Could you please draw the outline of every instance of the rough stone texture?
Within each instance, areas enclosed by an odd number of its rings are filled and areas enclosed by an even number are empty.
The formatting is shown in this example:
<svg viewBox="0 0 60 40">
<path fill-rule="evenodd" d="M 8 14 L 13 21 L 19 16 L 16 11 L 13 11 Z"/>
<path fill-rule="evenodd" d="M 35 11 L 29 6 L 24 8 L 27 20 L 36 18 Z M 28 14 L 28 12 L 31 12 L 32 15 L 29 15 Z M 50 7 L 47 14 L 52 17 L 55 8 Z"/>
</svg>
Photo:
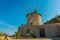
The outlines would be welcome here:
<svg viewBox="0 0 60 40">
<path fill-rule="evenodd" d="M 41 25 L 30 25 L 22 26 L 20 27 L 21 35 L 23 34 L 23 35 L 27 36 L 27 29 L 31 30 L 29 31 L 34 31 L 35 34 L 38 39 L 40 36 L 40 29 L 45 29 L 45 37 L 58 37 L 56 36 L 60 35 L 60 25 L 57 25 L 60 23 L 57 24 L 53 24 Z"/>
</svg>

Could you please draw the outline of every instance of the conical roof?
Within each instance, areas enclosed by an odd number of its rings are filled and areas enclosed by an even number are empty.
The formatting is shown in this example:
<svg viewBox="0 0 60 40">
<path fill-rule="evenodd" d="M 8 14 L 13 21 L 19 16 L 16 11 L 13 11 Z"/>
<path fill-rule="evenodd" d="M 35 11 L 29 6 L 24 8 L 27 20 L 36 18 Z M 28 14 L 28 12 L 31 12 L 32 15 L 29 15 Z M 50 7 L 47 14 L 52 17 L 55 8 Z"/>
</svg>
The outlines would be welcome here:
<svg viewBox="0 0 60 40">
<path fill-rule="evenodd" d="M 35 13 L 41 16 L 41 14 L 38 14 L 36 10 L 35 11 L 26 15 L 26 17 L 29 15 L 33 15 Z"/>
</svg>

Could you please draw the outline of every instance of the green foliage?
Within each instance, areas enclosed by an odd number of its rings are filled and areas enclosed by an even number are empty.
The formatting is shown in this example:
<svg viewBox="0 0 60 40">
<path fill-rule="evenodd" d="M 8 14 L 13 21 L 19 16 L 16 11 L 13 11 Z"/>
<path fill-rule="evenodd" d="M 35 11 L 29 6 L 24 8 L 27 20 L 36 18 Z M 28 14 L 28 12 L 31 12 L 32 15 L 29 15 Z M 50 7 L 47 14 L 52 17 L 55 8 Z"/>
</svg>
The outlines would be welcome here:
<svg viewBox="0 0 60 40">
<path fill-rule="evenodd" d="M 0 36 L 4 36 L 9 34 L 4 33 L 0 33 Z"/>
<path fill-rule="evenodd" d="M 19 39 L 20 39 L 20 28 L 18 28 L 18 31 L 16 33 L 16 38 Z"/>
<path fill-rule="evenodd" d="M 49 24 L 56 23 L 60 23 L 60 15 L 58 16 L 57 16 L 54 18 L 53 18 L 45 23 L 43 24 Z"/>
<path fill-rule="evenodd" d="M 30 35 L 33 39 L 34 38 L 36 37 L 33 30 L 32 32 L 31 30 Z"/>
</svg>

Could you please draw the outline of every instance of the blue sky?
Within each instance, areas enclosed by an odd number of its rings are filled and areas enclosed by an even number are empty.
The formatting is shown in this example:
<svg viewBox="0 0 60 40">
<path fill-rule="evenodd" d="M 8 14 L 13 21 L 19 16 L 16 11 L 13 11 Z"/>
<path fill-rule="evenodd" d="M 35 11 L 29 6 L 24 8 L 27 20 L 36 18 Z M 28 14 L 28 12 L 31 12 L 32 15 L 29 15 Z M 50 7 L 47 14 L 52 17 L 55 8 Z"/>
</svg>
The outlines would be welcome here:
<svg viewBox="0 0 60 40">
<path fill-rule="evenodd" d="M 18 27 L 22 24 L 26 25 L 24 24 L 26 24 L 26 14 L 28 14 L 32 12 L 36 9 L 37 13 L 38 13 L 42 15 L 42 24 L 48 20 L 49 20 L 54 17 L 57 15 L 55 14 L 60 15 L 60 0 L 0 0 L 0 32 L 11 34 L 13 34 L 16 30 L 17 32 Z"/>
</svg>

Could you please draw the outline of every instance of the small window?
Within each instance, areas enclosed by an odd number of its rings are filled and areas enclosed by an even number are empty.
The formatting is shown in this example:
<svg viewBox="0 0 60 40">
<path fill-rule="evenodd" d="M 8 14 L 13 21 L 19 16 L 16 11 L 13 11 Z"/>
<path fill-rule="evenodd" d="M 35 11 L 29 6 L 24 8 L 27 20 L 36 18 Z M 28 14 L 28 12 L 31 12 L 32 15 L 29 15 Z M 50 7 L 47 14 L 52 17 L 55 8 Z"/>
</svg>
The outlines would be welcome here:
<svg viewBox="0 0 60 40">
<path fill-rule="evenodd" d="M 31 32 L 29 31 L 31 30 L 27 29 L 27 33 Z"/>
<path fill-rule="evenodd" d="M 32 23 L 31 24 L 32 26 Z"/>
</svg>

